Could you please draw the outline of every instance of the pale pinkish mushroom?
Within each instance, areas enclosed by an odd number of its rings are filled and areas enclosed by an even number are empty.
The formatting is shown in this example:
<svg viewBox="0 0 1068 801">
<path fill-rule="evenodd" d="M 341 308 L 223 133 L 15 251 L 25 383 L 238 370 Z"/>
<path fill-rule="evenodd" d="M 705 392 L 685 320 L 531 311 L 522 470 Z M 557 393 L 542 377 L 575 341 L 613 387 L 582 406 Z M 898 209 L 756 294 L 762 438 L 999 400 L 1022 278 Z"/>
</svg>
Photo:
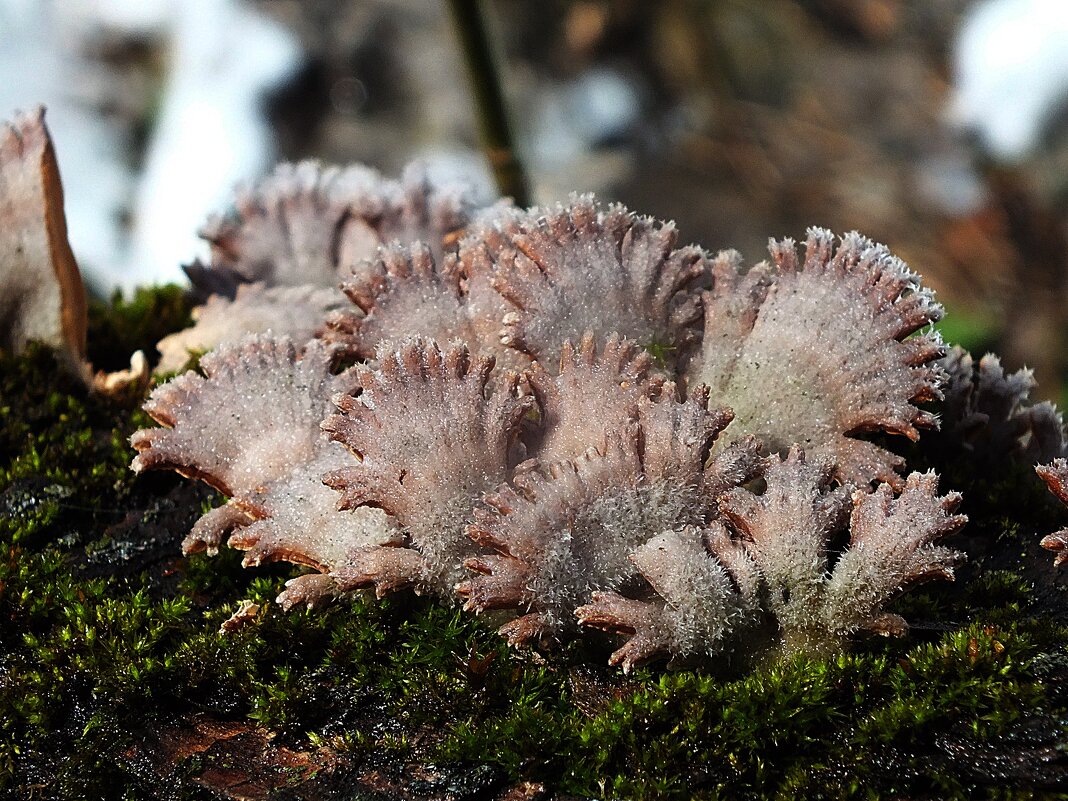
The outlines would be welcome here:
<svg viewBox="0 0 1068 801">
<path fill-rule="evenodd" d="M 232 294 L 238 283 L 263 282 L 269 286 L 310 285 L 332 288 L 359 264 L 374 257 L 379 247 L 395 240 L 427 243 L 438 256 L 457 239 L 470 220 L 475 207 L 461 188 L 435 186 L 418 165 L 409 166 L 400 181 L 388 180 L 373 169 L 360 165 L 337 167 L 308 161 L 278 166 L 272 174 L 254 186 L 239 189 L 232 211 L 211 218 L 200 233 L 211 245 L 210 265 L 196 263 L 186 268 L 190 278 L 203 294 Z"/>
<path fill-rule="evenodd" d="M 633 420 L 597 417 L 583 421 L 580 430 L 592 445 L 578 455 L 570 454 L 582 437 L 549 440 L 552 455 L 569 454 L 561 461 L 533 461 L 515 475 L 511 483 L 486 496 L 469 531 L 471 538 L 496 553 L 472 557 L 466 564 L 478 574 L 457 586 L 469 610 L 512 608 L 522 614 L 500 630 L 515 644 L 554 637 L 573 627 L 575 610 L 595 593 L 620 589 L 637 575 L 629 556 L 644 543 L 666 531 L 704 524 L 715 514 L 715 498 L 708 493 L 710 487 L 725 488 L 728 480 L 745 481 L 762 465 L 750 447 L 749 471 L 742 468 L 741 449 L 730 449 L 722 460 L 705 461 L 713 442 L 730 419 L 729 411 L 707 409 L 708 395 L 700 390 L 682 402 L 674 397 L 674 384 L 658 385 L 656 397 L 634 393 L 632 388 L 618 386 L 620 369 L 629 363 L 627 344 L 610 340 L 604 360 L 573 364 L 560 375 L 569 382 L 598 367 L 614 366 L 605 376 L 594 371 L 591 385 L 608 375 L 607 387 L 595 387 L 600 394 L 618 397 L 604 407 L 633 405 Z"/>
<path fill-rule="evenodd" d="M 465 609 L 476 611 L 498 608 L 519 609 L 521 615 L 500 629 L 513 645 L 550 638 L 571 626 L 573 610 L 594 591 L 620 587 L 634 572 L 626 556 L 654 532 L 681 522 L 695 506 L 696 488 L 679 488 L 679 493 L 670 493 L 666 487 L 642 485 L 635 426 L 625 439 L 614 438 L 576 459 L 530 468 L 496 492 L 486 496 L 468 533 L 476 542 L 496 552 L 468 559 L 466 565 L 479 574 L 461 583 L 457 589 L 466 600 Z"/>
<path fill-rule="evenodd" d="M 613 591 L 593 592 L 590 603 L 578 608 L 575 614 L 580 625 L 627 635 L 628 640 L 610 656 L 610 664 L 621 666 L 625 672 L 655 659 L 719 654 L 761 620 L 759 572 L 743 548 L 733 543 L 722 523 L 713 522 L 707 531 L 692 527 L 677 531 L 666 531 L 640 546 L 630 557 L 636 569 L 648 583 L 653 592 L 652 597 L 642 599 L 630 598 Z M 709 540 L 723 541 L 716 547 L 721 559 L 711 558 Z"/>
<path fill-rule="evenodd" d="M 330 314 L 320 335 L 324 340 L 357 357 L 371 360 L 379 347 L 419 336 L 440 342 L 463 341 L 482 355 L 493 355 L 499 363 L 516 368 L 526 367 L 530 361 L 523 354 L 505 347 L 499 342 L 498 329 L 507 306 L 483 276 L 467 274 L 454 253 L 435 254 L 432 248 L 422 243 L 406 244 L 396 243 L 381 249 L 376 257 L 342 282 L 341 289 L 353 304 Z"/>
<path fill-rule="evenodd" d="M 625 669 L 659 657 L 708 657 L 734 650 L 752 656 L 769 647 L 820 652 L 840 647 L 857 631 L 903 634 L 905 622 L 884 610 L 891 597 L 928 578 L 950 578 L 962 555 L 937 543 L 964 524 L 954 493 L 938 497 L 935 474 L 897 475 L 902 459 L 856 435 L 875 430 L 915 437 L 936 418 L 916 405 L 939 397 L 941 343 L 933 333 L 915 333 L 942 314 L 929 292 L 886 249 L 852 233 L 837 244 L 825 230 L 810 231 L 803 262 L 790 241 L 771 245 L 772 262 L 743 273 L 737 254 L 726 252 L 710 263 L 697 248 L 676 249 L 674 228 L 581 198 L 551 212 L 515 212 L 473 225 L 454 253 L 435 244 L 391 244 L 347 278 L 343 289 L 357 310 L 332 315 L 321 340 L 298 347 L 261 338 L 203 359 L 207 379 L 188 373 L 156 391 L 146 407 L 166 428 L 135 434 L 136 468 L 165 467 L 206 480 L 232 499 L 197 522 L 186 548 L 217 548 L 224 538 L 248 551 L 247 562 L 284 558 L 319 570 L 290 582 L 282 603 L 313 603 L 339 592 L 373 586 L 378 594 L 405 588 L 464 598 L 468 610 L 506 609 L 517 615 L 501 629 L 513 645 L 554 638 L 582 624 L 630 635 L 611 660 Z M 245 221 L 215 243 L 254 241 L 279 220 L 332 219 L 334 182 L 313 171 L 289 176 L 250 205 Z M 335 376 L 329 368 L 339 349 L 369 361 Z M 298 226 L 287 259 L 323 233 Z M 704 311 L 704 340 L 681 377 L 679 373 Z M 495 355 L 527 369 L 520 374 L 495 367 Z M 332 273 L 344 259 L 318 252 Z"/>
<path fill-rule="evenodd" d="M 822 612 L 824 629 L 837 640 L 861 631 L 899 636 L 907 632 L 907 622 L 900 616 L 883 611 L 885 604 L 903 592 L 933 579 L 954 580 L 955 568 L 966 558 L 962 552 L 937 544 L 945 537 L 958 531 L 967 521 L 967 517 L 954 513 L 961 503 L 961 494 L 953 492 L 938 496 L 938 475 L 930 472 L 909 474 L 904 487 L 896 498 L 889 484 L 879 485 L 872 494 L 861 490 L 854 491 L 849 546 L 837 561 L 825 587 Z"/>
<path fill-rule="evenodd" d="M 528 383 L 537 401 L 540 415 L 538 425 L 530 438 L 530 450 L 543 464 L 578 458 L 591 449 L 603 450 L 609 436 L 623 432 L 638 419 L 639 400 L 658 389 L 663 380 L 651 376 L 652 357 L 634 343 L 612 334 L 599 346 L 593 333 L 586 333 L 577 346 L 565 339 L 551 373 L 536 363 L 528 375 Z"/>
<path fill-rule="evenodd" d="M 1045 482 L 1052 493 L 1063 503 L 1068 505 L 1068 460 L 1060 457 L 1049 464 L 1037 466 L 1036 471 Z M 1054 566 L 1059 567 L 1068 561 L 1068 527 L 1045 537 L 1041 540 L 1041 545 L 1055 554 Z"/>
<path fill-rule="evenodd" d="M 350 554 L 362 546 L 398 541 L 396 527 L 377 510 L 338 511 L 336 494 L 321 483 L 322 474 L 348 464 L 351 458 L 344 448 L 328 440 L 318 428 L 333 395 L 352 388 L 354 373 L 331 374 L 329 349 L 312 342 L 302 355 L 291 341 L 254 336 L 236 345 L 221 347 L 200 360 L 204 376 L 190 371 L 155 389 L 144 407 L 163 427 L 138 431 L 130 440 L 138 453 L 132 465 L 134 470 L 169 469 L 204 481 L 229 497 L 229 502 L 201 516 L 183 544 L 184 552 L 216 551 L 228 536 L 230 546 L 244 550 L 246 566 L 279 559 L 311 567 L 322 574 L 345 565 Z M 337 590 L 321 576 L 302 578 L 278 600 L 286 606 L 294 602 L 317 603 Z"/>
<path fill-rule="evenodd" d="M 721 513 L 742 540 L 768 591 L 767 605 L 778 620 L 789 647 L 799 647 L 810 626 L 820 631 L 819 610 L 823 582 L 828 569 L 827 547 L 832 536 L 844 526 L 850 507 L 851 487 L 833 485 L 834 469 L 828 462 L 807 459 L 801 450 L 793 448 L 784 460 L 772 458 L 764 473 L 766 489 L 760 496 L 744 489 L 735 489 L 725 494 L 720 502 Z"/>
<path fill-rule="evenodd" d="M 842 648 L 848 638 L 859 632 L 901 635 L 908 629 L 904 619 L 883 609 L 898 594 L 922 582 L 936 578 L 951 579 L 964 554 L 936 543 L 965 524 L 966 517 L 953 514 L 961 498 L 956 492 L 939 497 L 934 473 L 909 475 L 898 498 L 888 484 L 880 484 L 873 493 L 832 486 L 830 465 L 808 462 L 800 451 L 793 448 L 784 460 L 773 456 L 764 474 L 766 489 L 760 495 L 738 487 L 719 499 L 723 521 L 714 521 L 703 531 L 688 529 L 664 533 L 636 550 L 630 557 L 652 591 L 637 599 L 617 592 L 599 593 L 576 613 L 581 624 L 626 634 L 629 640 L 611 658 L 628 670 L 654 658 L 717 655 L 729 650 L 751 654 L 767 646 L 762 636 L 754 636 L 770 616 L 780 650 L 821 653 Z M 850 544 L 834 562 L 831 542 L 843 529 L 849 516 Z"/>
<path fill-rule="evenodd" d="M 519 424 L 532 407 L 533 398 L 516 396 L 517 375 L 492 376 L 493 358 L 473 356 L 465 346 L 450 346 L 443 351 L 433 342 L 414 340 L 379 354 L 377 370 L 358 366 L 359 389 L 336 397 L 339 413 L 327 417 L 322 428 L 356 455 L 346 466 L 327 473 L 324 481 L 339 492 L 340 508 L 381 507 L 398 521 L 406 537 L 402 547 L 366 548 L 355 561 L 333 575 L 346 588 L 374 585 L 379 594 L 405 586 L 446 595 L 463 574 L 462 562 L 474 553 L 474 545 L 464 534 L 473 506 L 482 493 L 504 481 L 514 465 Z"/>
<path fill-rule="evenodd" d="M 601 209 L 590 197 L 575 198 L 569 205 L 502 214 L 492 225 L 476 225 L 460 244 L 459 257 L 467 273 L 492 276 L 492 285 L 510 305 L 500 332 L 501 342 L 546 362 L 556 359 L 564 342 L 591 332 L 600 340 L 613 332 L 659 352 L 669 364 L 697 338 L 701 311 L 697 287 L 707 273 L 706 254 L 696 246 L 678 248 L 675 226 L 633 214 L 619 205 Z"/>
<path fill-rule="evenodd" d="M 173 372 L 183 368 L 193 356 L 210 351 L 221 344 L 235 342 L 251 334 L 270 334 L 275 337 L 284 337 L 303 344 L 312 338 L 327 315 L 345 304 L 345 300 L 336 290 L 308 285 L 268 287 L 260 283 L 238 285 L 233 301 L 221 295 L 213 295 L 202 305 L 193 310 L 194 325 L 166 337 L 156 344 L 162 358 L 156 368 L 157 373 Z"/>
<path fill-rule="evenodd" d="M 716 285 L 704 295 L 705 327 L 703 345 L 686 370 L 690 381 L 708 384 L 717 401 L 736 412 L 730 438 L 754 434 L 769 452 L 782 452 L 796 444 L 833 465 L 837 480 L 864 485 L 875 478 L 902 487 L 897 471 L 904 459 L 875 444 L 856 437 L 866 432 L 885 432 L 918 439 L 920 428 L 935 426 L 936 418 L 915 404 L 940 398 L 942 342 L 934 332 L 909 336 L 941 317 L 942 310 L 908 267 L 884 248 L 852 232 L 836 244 L 830 231 L 811 229 L 802 261 L 790 239 L 770 244 L 772 260 L 741 276 L 736 254 L 722 254 L 712 269 Z"/>
<path fill-rule="evenodd" d="M 462 189 L 434 186 L 417 164 L 409 167 L 400 181 L 390 181 L 365 166 L 327 167 L 314 162 L 281 165 L 259 184 L 239 191 L 231 213 L 212 217 L 201 233 L 213 245 L 210 265 L 193 264 L 185 268 L 198 292 L 207 302 L 194 310 L 195 325 L 157 343 L 163 357 L 158 372 L 180 369 L 191 355 L 252 333 L 272 333 L 302 343 L 322 332 L 344 353 L 371 356 L 381 337 L 367 343 L 384 318 L 402 340 L 419 331 L 407 328 L 433 312 L 424 283 L 399 281 L 414 274 L 388 276 L 427 305 L 395 299 L 396 291 L 387 294 L 387 271 L 377 259 L 379 248 L 389 245 L 396 251 L 405 245 L 440 262 L 453 247 L 476 209 Z M 392 309 L 365 323 L 337 287 L 342 281 L 372 288 L 351 291 L 352 295 L 391 294 Z M 425 332 L 445 340 L 455 336 L 470 337 L 462 312 L 438 309 L 434 319 L 442 324 Z M 496 306 L 484 312 L 483 327 L 495 337 L 503 301 L 491 291 Z M 354 339 L 352 330 L 359 327 L 365 335 Z M 489 218 L 496 212 L 481 210 Z"/>
</svg>

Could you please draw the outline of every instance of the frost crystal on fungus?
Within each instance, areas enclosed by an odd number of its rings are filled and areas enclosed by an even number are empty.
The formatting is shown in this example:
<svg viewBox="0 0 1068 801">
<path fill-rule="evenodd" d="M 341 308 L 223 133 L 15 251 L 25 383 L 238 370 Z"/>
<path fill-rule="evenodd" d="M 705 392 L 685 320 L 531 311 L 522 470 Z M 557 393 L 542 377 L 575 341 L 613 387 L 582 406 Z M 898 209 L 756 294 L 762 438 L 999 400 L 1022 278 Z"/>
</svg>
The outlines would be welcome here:
<svg viewBox="0 0 1068 801">
<path fill-rule="evenodd" d="M 199 478 L 230 497 L 229 503 L 202 516 L 182 545 L 185 552 L 216 551 L 229 534 L 229 546 L 246 550 L 245 565 L 283 559 L 325 571 L 342 567 L 355 548 L 397 541 L 396 526 L 381 512 L 369 508 L 354 516 L 336 511 L 336 495 L 322 483 L 322 474 L 347 464 L 347 453 L 319 432 L 319 423 L 329 407 L 329 397 L 350 387 L 356 378 L 353 370 L 332 376 L 328 349 L 312 341 L 301 357 L 291 342 L 255 336 L 234 347 L 223 346 L 201 359 L 205 378 L 191 371 L 155 389 L 144 407 L 163 428 L 138 431 L 131 442 L 139 452 L 132 465 L 134 470 L 169 468 L 187 476 Z M 303 577 L 278 600 L 286 606 L 298 600 L 313 603 L 332 591 L 331 581 Z"/>
<path fill-rule="evenodd" d="M 200 320 L 217 318 L 216 303 L 248 304 L 299 281 L 310 283 L 277 326 L 295 339 L 262 334 L 216 350 L 201 361 L 204 376 L 188 373 L 155 390 L 145 408 L 165 427 L 136 433 L 134 469 L 169 468 L 209 482 L 231 499 L 196 523 L 185 550 L 217 549 L 225 537 L 253 563 L 282 558 L 317 570 L 290 582 L 280 602 L 316 604 L 344 591 L 373 587 L 379 595 L 406 588 L 464 602 L 467 610 L 505 609 L 514 615 L 500 630 L 514 644 L 550 641 L 593 626 L 627 637 L 610 661 L 627 669 L 656 658 L 839 648 L 855 633 L 903 634 L 906 623 L 883 609 L 894 595 L 930 578 L 951 578 L 962 554 L 937 543 L 964 523 L 955 492 L 939 497 L 934 473 L 900 476 L 905 460 L 862 436 L 871 431 L 916 438 L 937 419 L 917 404 L 941 399 L 943 345 L 935 334 L 919 331 L 942 315 L 929 290 L 889 251 L 854 233 L 839 239 L 813 228 L 799 257 L 792 241 L 771 242 L 771 260 L 746 271 L 733 251 L 713 258 L 696 246 L 679 247 L 675 227 L 579 196 L 563 207 L 522 211 L 502 204 L 481 211 L 408 172 L 401 185 L 389 184 L 363 168 L 340 170 L 290 166 L 238 200 L 236 216 L 209 223 L 214 265 L 191 271 L 204 288 L 263 281 L 238 291 L 237 301 L 211 299 Z M 960 417 L 968 427 L 986 405 L 963 398 Z"/>
<path fill-rule="evenodd" d="M 901 487 L 897 471 L 904 460 L 884 448 L 856 438 L 857 433 L 883 431 L 918 439 L 919 429 L 934 426 L 934 417 L 913 404 L 940 398 L 941 370 L 933 361 L 943 354 L 941 340 L 934 334 L 909 336 L 943 316 L 930 291 L 920 285 L 918 277 L 884 248 L 852 232 L 837 244 L 831 232 L 812 228 L 806 241 L 804 260 L 799 259 L 793 241 L 771 242 L 772 264 L 762 263 L 743 275 L 736 253 L 722 254 L 715 264 L 713 288 L 703 295 L 705 332 L 701 349 L 687 370 L 687 379 L 709 384 L 716 400 L 736 413 L 729 440 L 743 434 L 755 435 L 771 451 L 782 452 L 796 443 L 813 455 L 826 458 L 840 481 L 866 484 L 875 478 Z"/>
</svg>

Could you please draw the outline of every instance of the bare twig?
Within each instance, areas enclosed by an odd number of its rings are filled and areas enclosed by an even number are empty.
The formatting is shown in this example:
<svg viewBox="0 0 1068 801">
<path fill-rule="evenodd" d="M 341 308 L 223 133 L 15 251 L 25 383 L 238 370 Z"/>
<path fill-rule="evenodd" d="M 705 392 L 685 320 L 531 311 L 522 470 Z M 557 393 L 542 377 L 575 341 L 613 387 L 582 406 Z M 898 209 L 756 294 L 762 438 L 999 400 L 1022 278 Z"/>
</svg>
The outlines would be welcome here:
<svg viewBox="0 0 1068 801">
<path fill-rule="evenodd" d="M 530 202 L 527 176 L 515 149 L 498 71 L 491 49 L 479 0 L 448 0 L 458 38 L 467 68 L 478 115 L 481 138 L 499 190 L 503 196 L 510 196 L 518 206 L 527 206 Z"/>
</svg>

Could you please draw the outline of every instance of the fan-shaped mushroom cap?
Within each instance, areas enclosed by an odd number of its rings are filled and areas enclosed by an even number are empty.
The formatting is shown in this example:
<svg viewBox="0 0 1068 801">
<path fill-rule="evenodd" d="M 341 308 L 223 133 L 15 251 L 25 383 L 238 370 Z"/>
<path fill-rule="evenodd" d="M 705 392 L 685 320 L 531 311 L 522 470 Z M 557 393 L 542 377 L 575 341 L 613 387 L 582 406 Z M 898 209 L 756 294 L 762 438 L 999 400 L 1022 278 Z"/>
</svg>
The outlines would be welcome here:
<svg viewBox="0 0 1068 801">
<path fill-rule="evenodd" d="M 735 412 L 730 438 L 754 434 L 770 452 L 783 452 L 795 443 L 833 464 L 839 481 L 862 484 L 878 479 L 899 487 L 903 483 L 895 471 L 904 461 L 884 448 L 855 437 L 862 432 L 883 431 L 918 438 L 918 428 L 934 426 L 937 419 L 914 404 L 940 397 L 942 373 L 935 360 L 943 354 L 941 340 L 933 333 L 909 336 L 943 315 L 932 294 L 904 264 L 882 247 L 852 232 L 836 243 L 828 230 L 811 229 L 801 261 L 791 240 L 771 243 L 772 265 L 759 265 L 742 277 L 735 254 L 723 254 L 714 266 L 715 287 L 704 295 L 705 334 L 701 350 L 687 368 L 690 381 L 707 383 L 717 401 Z"/>
<path fill-rule="evenodd" d="M 676 248 L 677 233 L 673 225 L 633 214 L 620 205 L 602 209 L 589 197 L 574 198 L 569 205 L 504 214 L 492 225 L 476 226 L 460 244 L 459 256 L 469 274 L 491 274 L 493 286 L 511 307 L 502 320 L 501 341 L 545 363 L 555 359 L 566 339 L 576 340 L 588 331 L 601 340 L 613 331 L 646 347 L 654 347 L 670 361 L 696 339 L 701 310 L 696 288 L 707 272 L 705 252 L 695 247 Z"/>
<path fill-rule="evenodd" d="M 520 422 L 533 405 L 533 398 L 516 396 L 517 375 L 492 378 L 493 358 L 473 356 L 465 346 L 457 345 L 442 351 L 435 343 L 417 339 L 379 355 L 377 369 L 358 367 L 359 389 L 335 398 L 339 412 L 326 418 L 322 428 L 356 455 L 358 462 L 326 474 L 325 481 L 340 492 L 340 507 L 378 506 L 397 518 L 410 538 L 410 545 L 425 562 L 425 574 L 412 577 L 411 583 L 446 592 L 460 576 L 462 560 L 473 552 L 463 528 L 479 495 L 505 480 L 513 463 L 514 446 Z"/>
<path fill-rule="evenodd" d="M 130 440 L 138 453 L 132 465 L 134 470 L 169 469 L 204 481 L 230 497 L 228 504 L 207 513 L 197 522 L 183 546 L 185 551 L 216 550 L 228 534 L 230 546 L 246 550 L 245 564 L 282 560 L 310 566 L 322 572 L 344 565 L 349 554 L 363 546 L 397 541 L 396 527 L 379 511 L 342 512 L 336 509 L 336 494 L 322 484 L 322 473 L 345 466 L 350 458 L 344 448 L 328 440 L 317 428 L 332 395 L 353 386 L 354 373 L 331 374 L 329 349 L 313 342 L 302 355 L 290 340 L 255 336 L 234 345 L 221 347 L 201 359 L 202 376 L 190 371 L 155 389 L 144 407 L 164 427 L 137 431 Z"/>
<path fill-rule="evenodd" d="M 459 187 L 437 187 L 429 181 L 419 165 L 410 165 L 399 182 L 387 179 L 373 169 L 360 165 L 338 167 L 307 161 L 295 164 L 282 164 L 258 184 L 240 189 L 230 212 L 210 218 L 200 233 L 211 245 L 210 265 L 196 263 L 186 268 L 192 282 L 204 294 L 232 294 L 238 283 L 262 282 L 269 286 L 304 285 L 332 287 L 363 261 L 373 258 L 380 246 L 394 241 L 427 243 L 439 257 L 469 222 L 475 206 Z"/>
</svg>

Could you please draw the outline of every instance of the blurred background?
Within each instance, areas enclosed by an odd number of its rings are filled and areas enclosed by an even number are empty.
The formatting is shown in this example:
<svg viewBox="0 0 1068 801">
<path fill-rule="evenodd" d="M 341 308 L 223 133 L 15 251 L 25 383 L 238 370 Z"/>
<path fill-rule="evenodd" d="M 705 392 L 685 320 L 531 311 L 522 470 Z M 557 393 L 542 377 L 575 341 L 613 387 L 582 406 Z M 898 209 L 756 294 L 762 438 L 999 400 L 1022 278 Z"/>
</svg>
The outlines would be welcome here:
<svg viewBox="0 0 1068 801">
<path fill-rule="evenodd" d="M 978 351 L 997 349 L 1008 368 L 1035 367 L 1042 397 L 1057 397 L 1065 383 L 1068 280 L 1068 3 L 1063 0 L 613 0 L 488 0 L 483 3 L 520 157 L 530 177 L 532 201 L 549 204 L 581 190 L 678 223 L 683 238 L 714 250 L 733 246 L 752 264 L 763 258 L 768 236 L 802 238 L 809 225 L 860 231 L 887 245 L 923 275 L 949 309 L 945 336 Z M 468 75 L 446 3 L 404 0 L 0 0 L 0 118 L 44 102 L 63 174 L 71 242 L 94 292 L 184 279 L 179 266 L 206 252 L 195 233 L 209 212 L 223 210 L 235 184 L 261 175 L 279 160 L 363 161 L 393 175 L 412 158 L 426 159 L 433 177 L 467 179 L 489 200 L 496 190 L 481 152 Z"/>
</svg>

